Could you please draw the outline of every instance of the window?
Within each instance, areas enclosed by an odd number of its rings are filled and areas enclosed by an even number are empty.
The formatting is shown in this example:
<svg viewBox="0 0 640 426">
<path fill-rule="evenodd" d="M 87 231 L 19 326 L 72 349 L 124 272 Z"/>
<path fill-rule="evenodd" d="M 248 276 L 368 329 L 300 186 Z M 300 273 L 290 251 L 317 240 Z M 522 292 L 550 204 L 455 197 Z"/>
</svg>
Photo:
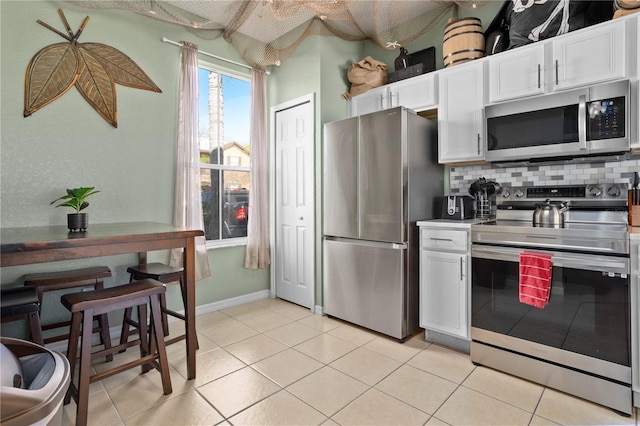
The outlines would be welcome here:
<svg viewBox="0 0 640 426">
<path fill-rule="evenodd" d="M 199 69 L 199 135 L 202 203 L 205 235 L 208 241 L 218 241 L 239 238 L 247 237 L 248 207 L 250 184 L 250 140 L 249 136 L 250 120 L 250 81 L 246 78 L 229 74 L 202 64 Z"/>
</svg>

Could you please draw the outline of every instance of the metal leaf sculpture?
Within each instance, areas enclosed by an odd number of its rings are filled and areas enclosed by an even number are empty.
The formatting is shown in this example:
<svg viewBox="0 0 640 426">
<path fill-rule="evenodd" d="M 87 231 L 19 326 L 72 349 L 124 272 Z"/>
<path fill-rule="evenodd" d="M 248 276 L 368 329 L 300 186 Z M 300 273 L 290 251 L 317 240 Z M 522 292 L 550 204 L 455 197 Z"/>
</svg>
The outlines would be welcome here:
<svg viewBox="0 0 640 426">
<path fill-rule="evenodd" d="M 57 10 L 68 33 L 64 34 L 38 19 L 37 22 L 67 40 L 68 43 L 58 43 L 50 45 L 38 51 L 28 64 L 25 77 L 24 117 L 29 116 L 39 109 L 59 98 L 74 86 L 94 109 L 113 126 L 117 128 L 116 83 L 133 88 L 158 92 L 162 92 L 133 60 L 117 49 L 101 43 L 78 43 L 78 39 L 90 18 L 85 18 L 78 31 L 74 34 L 70 27 L 62 10 Z"/>
</svg>

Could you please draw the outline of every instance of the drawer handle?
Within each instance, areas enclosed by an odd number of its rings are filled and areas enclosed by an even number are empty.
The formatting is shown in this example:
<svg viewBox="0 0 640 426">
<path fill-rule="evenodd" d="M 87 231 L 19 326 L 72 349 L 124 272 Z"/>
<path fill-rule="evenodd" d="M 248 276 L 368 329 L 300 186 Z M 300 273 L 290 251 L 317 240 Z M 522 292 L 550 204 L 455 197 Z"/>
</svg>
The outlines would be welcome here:
<svg viewBox="0 0 640 426">
<path fill-rule="evenodd" d="M 460 279 L 462 282 L 464 275 L 463 276 L 464 263 L 463 259 L 461 256 L 460 261 Z"/>
<path fill-rule="evenodd" d="M 447 241 L 451 242 L 454 240 L 450 239 L 442 238 L 431 237 L 430 239 L 432 240 L 439 241 Z"/>
</svg>

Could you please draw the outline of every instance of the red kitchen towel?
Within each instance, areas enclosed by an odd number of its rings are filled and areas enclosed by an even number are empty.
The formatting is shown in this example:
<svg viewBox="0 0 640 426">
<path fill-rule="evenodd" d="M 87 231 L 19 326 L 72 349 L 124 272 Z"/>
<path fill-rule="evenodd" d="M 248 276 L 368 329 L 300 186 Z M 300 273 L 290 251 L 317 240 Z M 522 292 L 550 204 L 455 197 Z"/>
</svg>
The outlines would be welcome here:
<svg viewBox="0 0 640 426">
<path fill-rule="evenodd" d="M 550 292 L 552 269 L 551 255 L 529 252 L 521 252 L 519 256 L 519 301 L 539 308 L 544 308 L 548 302 Z"/>
</svg>

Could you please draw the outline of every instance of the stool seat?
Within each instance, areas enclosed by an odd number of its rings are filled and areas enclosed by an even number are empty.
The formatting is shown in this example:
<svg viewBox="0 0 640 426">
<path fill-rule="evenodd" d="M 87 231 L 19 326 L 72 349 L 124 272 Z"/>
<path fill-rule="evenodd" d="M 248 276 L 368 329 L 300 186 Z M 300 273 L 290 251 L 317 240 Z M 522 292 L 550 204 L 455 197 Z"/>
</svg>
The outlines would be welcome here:
<svg viewBox="0 0 640 426">
<path fill-rule="evenodd" d="M 70 364 L 71 382 L 65 404 L 73 397 L 77 404 L 76 425 L 82 426 L 87 424 L 88 414 L 89 384 L 140 365 L 144 374 L 152 367 L 160 371 L 164 394 L 170 394 L 172 390 L 161 320 L 160 297 L 166 290 L 163 284 L 150 278 L 128 284 L 91 291 L 66 294 L 61 297 L 61 302 L 72 314 L 72 320 L 67 355 Z M 139 318 L 146 318 L 148 305 L 151 309 L 149 338 L 147 337 L 147 321 L 141 321 L 137 340 L 92 353 L 91 338 L 93 317 L 121 309 L 137 307 Z M 91 359 L 102 356 L 106 353 L 112 354 L 132 345 L 140 346 L 140 358 L 94 374 L 91 370 Z M 74 379 L 79 337 L 81 337 L 80 362 L 77 384 Z"/>
<path fill-rule="evenodd" d="M 40 303 L 35 289 L 27 287 L 13 287 L 0 290 L 0 303 L 1 319 L 3 323 L 26 318 L 29 323 L 30 333 L 32 341 L 37 344 L 44 345 L 41 330 L 40 315 L 39 317 L 40 307 Z"/>
<path fill-rule="evenodd" d="M 24 282 L 25 286 L 47 286 L 47 291 L 69 288 L 70 283 L 89 281 L 94 281 L 99 279 L 111 277 L 111 272 L 109 268 L 105 266 L 96 266 L 92 267 L 84 268 L 62 271 L 39 273 L 28 274 L 24 276 Z"/>
<path fill-rule="evenodd" d="M 66 294 L 61 297 L 61 302 L 70 312 L 74 313 L 91 309 L 97 314 L 109 312 L 114 310 L 146 303 L 144 299 L 154 295 L 158 295 L 165 291 L 164 287 L 161 283 L 150 279 L 138 281 L 123 285 L 91 291 Z M 135 303 L 138 299 L 143 300 L 142 303 Z M 136 301 L 131 300 L 135 295 Z"/>
<path fill-rule="evenodd" d="M 14 288 L 2 289 L 0 303 L 3 317 L 8 316 L 12 316 L 29 312 L 39 311 L 39 302 L 35 288 L 21 287 L 12 287 Z"/>
<path fill-rule="evenodd" d="M 90 267 L 51 272 L 26 274 L 23 278 L 25 287 L 34 287 L 37 291 L 37 295 L 41 306 L 43 305 L 44 293 L 57 290 L 91 287 L 95 290 L 104 288 L 103 278 L 112 277 L 111 270 L 106 266 L 94 266 Z M 95 318 L 97 321 L 98 327 L 94 329 L 94 332 L 100 332 L 101 343 L 107 348 L 111 346 L 111 340 L 109 328 L 109 323 L 107 315 L 102 315 Z M 51 335 L 43 340 L 46 344 L 67 339 L 68 335 L 66 328 L 62 331 L 58 330 L 57 334 Z M 42 330 L 56 330 L 70 325 L 70 321 L 60 321 L 52 323 L 45 323 L 41 325 Z M 109 362 L 112 358 L 111 354 L 106 358 Z"/>
<path fill-rule="evenodd" d="M 157 280 L 164 283 L 181 280 L 184 269 L 181 267 L 172 267 L 172 266 L 157 262 L 141 265 L 131 266 L 126 269 L 128 273 L 132 274 L 134 280 L 149 278 Z"/>
</svg>

